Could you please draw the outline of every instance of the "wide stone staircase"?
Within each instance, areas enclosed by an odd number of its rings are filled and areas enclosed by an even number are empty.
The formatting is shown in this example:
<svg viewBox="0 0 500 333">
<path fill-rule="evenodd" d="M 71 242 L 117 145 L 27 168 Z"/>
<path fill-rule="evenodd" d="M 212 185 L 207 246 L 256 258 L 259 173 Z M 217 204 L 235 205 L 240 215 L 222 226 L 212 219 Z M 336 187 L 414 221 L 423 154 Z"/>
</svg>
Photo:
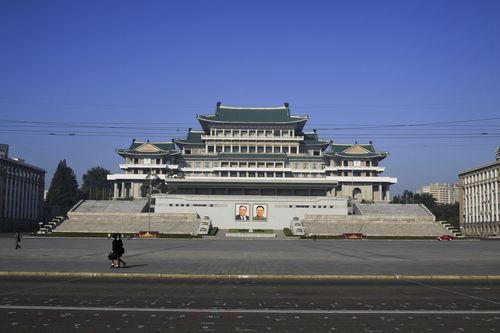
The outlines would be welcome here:
<svg viewBox="0 0 500 333">
<path fill-rule="evenodd" d="M 136 233 L 140 231 L 155 231 L 168 234 L 196 234 L 200 226 L 201 220 L 196 213 L 148 213 L 147 208 L 148 200 L 120 201 L 93 201 L 89 200 L 78 203 L 68 214 L 68 219 L 58 226 L 56 232 L 63 232 L 96 233 Z"/>
<path fill-rule="evenodd" d="M 307 235 L 341 235 L 345 233 L 361 233 L 368 236 L 399 236 L 422 237 L 437 236 L 446 234 L 453 235 L 453 233 L 440 223 L 435 221 L 435 217 L 425 206 L 421 205 L 375 204 L 359 204 L 355 203 L 353 206 L 354 215 L 341 216 L 325 215 L 305 215 L 302 224 Z"/>
</svg>

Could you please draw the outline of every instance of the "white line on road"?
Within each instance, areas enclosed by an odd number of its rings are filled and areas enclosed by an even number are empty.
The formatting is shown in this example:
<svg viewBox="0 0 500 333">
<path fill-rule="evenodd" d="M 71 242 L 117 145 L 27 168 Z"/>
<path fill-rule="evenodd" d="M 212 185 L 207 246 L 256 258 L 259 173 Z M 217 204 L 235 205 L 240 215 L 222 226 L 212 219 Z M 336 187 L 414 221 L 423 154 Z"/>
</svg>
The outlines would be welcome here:
<svg viewBox="0 0 500 333">
<path fill-rule="evenodd" d="M 0 310 L 35 310 L 78 311 L 92 311 L 115 312 L 159 312 L 182 313 L 254 313 L 277 314 L 347 314 L 370 315 L 388 314 L 397 315 L 397 314 L 406 315 L 410 314 L 417 315 L 489 315 L 491 314 L 500 315 L 500 309 L 496 310 L 330 310 L 312 309 L 308 310 L 288 309 L 233 309 L 211 308 L 207 309 L 185 308 L 141 308 L 119 307 L 83 307 L 61 306 L 39 306 L 9 305 L 0 305 Z"/>
</svg>

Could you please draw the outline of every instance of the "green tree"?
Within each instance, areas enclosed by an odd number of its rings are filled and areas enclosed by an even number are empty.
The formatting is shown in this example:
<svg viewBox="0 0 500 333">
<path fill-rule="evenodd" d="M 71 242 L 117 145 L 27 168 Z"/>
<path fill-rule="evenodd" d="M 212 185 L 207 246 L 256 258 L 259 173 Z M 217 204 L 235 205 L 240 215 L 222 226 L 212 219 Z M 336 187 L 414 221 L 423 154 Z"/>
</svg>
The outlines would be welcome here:
<svg viewBox="0 0 500 333">
<path fill-rule="evenodd" d="M 429 193 L 421 193 L 423 194 L 418 194 L 414 195 L 413 200 L 414 198 L 414 203 L 422 204 L 426 206 L 434 215 L 437 208 L 437 204 L 435 198 Z"/>
<path fill-rule="evenodd" d="M 66 159 L 60 161 L 54 174 L 47 194 L 46 203 L 50 205 L 55 205 L 60 206 L 62 214 L 66 214 L 69 209 L 79 201 L 80 194 L 76 177 L 73 170 L 67 166 Z"/>
<path fill-rule="evenodd" d="M 90 169 L 84 174 L 82 178 L 83 182 L 81 190 L 83 199 L 105 200 L 110 199 L 112 188 L 112 183 L 107 180 L 107 176 L 112 172 L 102 167 L 98 166 Z"/>
<path fill-rule="evenodd" d="M 168 187 L 166 183 L 161 179 L 157 177 L 152 176 L 151 183 L 151 194 L 162 193 L 167 193 L 168 189 Z M 151 182 L 147 181 L 141 185 L 141 196 L 146 198 L 149 194 L 149 187 L 150 183 Z"/>
<path fill-rule="evenodd" d="M 392 203 L 409 203 L 422 204 L 426 206 L 436 217 L 436 221 L 446 221 L 455 227 L 459 228 L 459 203 L 449 204 L 438 204 L 433 196 L 429 193 L 417 194 L 414 195 L 411 191 L 405 190 L 402 195 L 397 195 L 393 197 Z"/>
</svg>

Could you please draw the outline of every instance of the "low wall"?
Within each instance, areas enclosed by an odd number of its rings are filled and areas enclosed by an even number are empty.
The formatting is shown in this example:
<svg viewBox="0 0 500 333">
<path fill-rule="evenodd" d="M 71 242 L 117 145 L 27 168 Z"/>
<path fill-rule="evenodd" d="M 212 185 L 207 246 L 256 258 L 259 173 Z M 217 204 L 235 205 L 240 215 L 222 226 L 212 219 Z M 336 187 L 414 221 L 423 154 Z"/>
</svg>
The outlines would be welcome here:
<svg viewBox="0 0 500 333">
<path fill-rule="evenodd" d="M 192 233 L 196 232 L 200 222 L 199 217 L 195 214 L 143 213 L 83 213 L 73 212 L 68 215 L 69 219 L 63 222 L 55 231 L 60 232 L 100 232 L 111 233 L 115 232 L 122 233 L 135 233 L 139 231 L 146 230 L 158 231 L 162 233 Z"/>
</svg>

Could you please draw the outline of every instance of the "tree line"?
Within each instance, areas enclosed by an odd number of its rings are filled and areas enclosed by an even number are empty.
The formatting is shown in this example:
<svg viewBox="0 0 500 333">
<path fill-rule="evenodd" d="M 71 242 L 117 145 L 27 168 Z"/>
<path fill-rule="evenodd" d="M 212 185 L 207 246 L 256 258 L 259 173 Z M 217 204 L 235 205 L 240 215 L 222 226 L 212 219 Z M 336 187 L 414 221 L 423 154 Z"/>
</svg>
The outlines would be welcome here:
<svg viewBox="0 0 500 333">
<path fill-rule="evenodd" d="M 79 200 L 110 200 L 113 196 L 113 186 L 112 182 L 108 181 L 107 176 L 112 172 L 100 166 L 93 167 L 86 172 L 82 178 L 82 186 L 79 187 L 76 176 L 72 168 L 68 166 L 65 159 L 59 162 L 51 182 L 46 198 L 45 203 L 49 205 L 59 206 L 61 214 L 65 215 Z M 167 186 L 161 179 L 155 177 L 151 179 L 151 182 L 144 183 L 141 187 L 142 196 L 145 197 L 150 193 L 150 184 L 151 186 L 151 194 L 167 192 Z"/>
<path fill-rule="evenodd" d="M 441 221 L 446 221 L 455 227 L 459 229 L 459 205 L 457 202 L 452 204 L 443 204 L 437 203 L 435 198 L 431 194 L 427 193 L 419 194 L 415 194 L 409 190 L 405 190 L 401 195 L 397 195 L 393 197 L 391 203 L 405 204 L 423 204 L 436 216 L 436 220 Z"/>
<path fill-rule="evenodd" d="M 82 177 L 83 183 L 79 188 L 76 176 L 72 168 L 68 166 L 65 159 L 60 161 L 57 167 L 48 190 L 45 202 L 49 205 L 59 206 L 62 214 L 66 214 L 77 202 L 83 199 L 106 200 L 111 199 L 112 195 L 112 184 L 107 180 L 107 176 L 111 171 L 99 166 L 89 169 Z"/>
</svg>

